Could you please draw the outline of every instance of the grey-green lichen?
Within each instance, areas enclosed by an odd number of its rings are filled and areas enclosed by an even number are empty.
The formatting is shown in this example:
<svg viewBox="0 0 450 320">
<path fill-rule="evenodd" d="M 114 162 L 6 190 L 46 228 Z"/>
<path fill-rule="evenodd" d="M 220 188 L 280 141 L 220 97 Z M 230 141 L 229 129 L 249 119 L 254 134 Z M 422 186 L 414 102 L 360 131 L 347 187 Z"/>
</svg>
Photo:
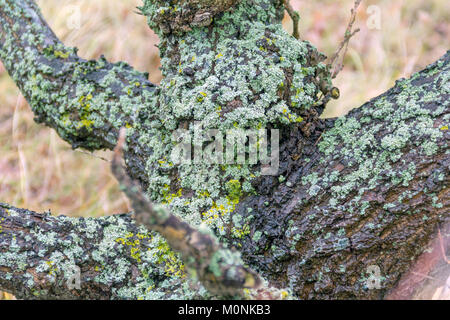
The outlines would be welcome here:
<svg viewBox="0 0 450 320">
<path fill-rule="evenodd" d="M 20 2 L 1 0 L 0 5 L 3 13 L 0 17 L 2 26 L 0 54 L 0 59 L 25 96 L 36 116 L 36 120 L 47 124 L 56 129 L 59 135 L 76 147 L 81 146 L 87 149 L 111 148 L 115 144 L 116 132 L 121 126 L 132 126 L 140 109 L 154 103 L 153 85 L 147 80 L 147 75 L 133 70 L 125 63 L 111 64 L 104 59 L 85 61 L 76 55 L 76 48 L 67 47 L 57 40 L 54 35 L 32 10 L 39 11 L 35 4 L 31 1 L 25 5 Z"/>
<path fill-rule="evenodd" d="M 339 170 L 332 171 L 330 175 L 318 178 L 317 173 L 313 173 L 309 176 L 303 178 L 304 183 L 310 183 L 310 195 L 316 195 L 318 189 L 327 190 L 332 183 L 330 205 L 332 206 L 351 193 L 355 193 L 356 197 L 345 206 L 340 208 L 346 210 L 359 210 L 364 211 L 364 203 L 360 201 L 362 195 L 378 186 L 381 179 L 385 185 L 397 185 L 407 187 L 416 174 L 418 163 L 407 163 L 404 157 L 410 152 L 419 152 L 423 157 L 432 156 L 438 151 L 439 147 L 436 141 L 441 140 L 446 131 L 442 130 L 443 124 L 436 123 L 436 119 L 439 115 L 445 119 L 448 115 L 449 100 L 446 92 L 450 71 L 448 66 L 436 66 L 442 72 L 431 82 L 425 82 L 420 85 L 413 85 L 419 74 L 413 75 L 411 79 L 400 82 L 401 90 L 395 97 L 394 101 L 390 100 L 385 96 L 377 99 L 374 103 L 372 108 L 363 108 L 361 120 L 351 117 L 342 117 L 337 120 L 334 128 L 325 133 L 322 140 L 318 145 L 324 156 L 320 159 L 321 163 L 331 165 L 336 158 L 348 165 L 352 170 L 345 170 L 343 175 Z M 431 101 L 439 101 L 434 109 L 426 108 L 427 103 Z M 362 133 L 355 139 L 355 132 Z M 383 121 L 387 117 L 389 122 Z"/>
<path fill-rule="evenodd" d="M 76 267 L 80 268 L 80 283 L 82 287 L 91 286 L 105 286 L 113 289 L 108 291 L 111 299 L 173 299 L 201 297 L 208 297 L 205 289 L 198 285 L 194 285 L 186 276 L 178 257 L 171 251 L 164 239 L 158 234 L 150 232 L 143 227 L 136 227 L 128 215 L 97 218 L 71 218 L 63 216 L 52 217 L 48 214 L 39 219 L 45 220 L 45 226 L 38 222 L 13 232 L 10 226 L 19 223 L 19 219 L 27 220 L 28 211 L 10 208 L 5 215 L 4 205 L 0 205 L 0 216 L 4 217 L 1 222 L 7 227 L 1 235 L 0 266 L 0 275 L 6 270 L 11 270 L 4 276 L 10 278 L 14 275 L 16 284 L 22 283 L 24 292 L 39 292 L 52 283 L 59 284 L 52 290 L 60 290 L 67 296 L 66 284 L 76 273 Z M 28 250 L 26 243 L 33 243 L 39 250 Z M 59 230 L 50 232 L 43 229 Z M 72 291 L 76 295 L 76 288 Z"/>
<path fill-rule="evenodd" d="M 289 266 L 288 282 L 291 288 L 303 288 L 302 280 L 314 282 L 314 294 L 310 297 L 318 297 L 329 289 L 337 275 L 327 266 L 342 262 L 339 257 L 354 256 L 370 251 L 370 246 L 380 246 L 387 250 L 386 239 L 400 237 L 401 232 L 386 226 L 404 223 L 404 215 L 417 216 L 417 220 L 446 219 L 445 215 L 418 209 L 421 203 L 429 202 L 432 207 L 441 212 L 445 205 L 439 201 L 438 193 L 446 187 L 444 182 L 449 159 L 441 156 L 448 154 L 448 128 L 450 97 L 448 89 L 450 72 L 448 55 L 424 71 L 413 75 L 410 79 L 398 81 L 394 88 L 346 116 L 336 120 L 333 128 L 324 133 L 318 145 L 319 151 L 318 164 L 324 170 L 315 170 L 299 179 L 299 187 L 302 191 L 296 193 L 297 215 L 286 229 L 284 241 L 288 241 L 294 255 L 298 249 L 302 252 L 301 261 Z M 327 259 L 310 279 L 308 275 L 308 263 L 320 258 Z M 408 246 L 408 240 L 403 239 L 392 245 L 399 252 L 419 250 Z M 392 274 L 384 276 L 381 286 L 385 288 L 396 279 Z M 367 290 L 364 281 L 368 279 L 363 275 L 361 279 L 361 293 Z M 435 192 L 430 193 L 423 183 L 433 188 Z M 376 261 L 380 265 L 386 262 Z M 369 266 L 357 266 L 365 269 Z"/>
<path fill-rule="evenodd" d="M 161 81 L 158 104 L 154 111 L 155 117 L 131 129 L 132 132 L 139 132 L 141 144 L 152 145 L 153 152 L 147 161 L 148 191 L 153 200 L 169 204 L 172 211 L 194 225 L 205 222 L 221 236 L 239 238 L 249 234 L 246 225 L 232 215 L 240 199 L 253 192 L 251 181 L 261 173 L 247 162 L 242 164 L 207 164 L 203 162 L 174 165 L 168 156 L 172 153 L 175 143 L 172 136 L 172 131 L 183 128 L 193 137 L 193 148 L 203 146 L 196 140 L 199 130 L 217 129 L 225 135 L 229 129 L 253 129 L 280 128 L 304 121 L 304 117 L 312 114 L 323 83 L 330 83 L 325 65 L 320 62 L 323 56 L 307 42 L 296 40 L 282 29 L 281 22 L 283 8 L 271 1 L 265 0 L 250 1 L 244 0 L 229 10 L 216 16 L 209 27 L 192 26 L 191 30 L 174 36 L 161 31 L 153 18 L 171 8 L 162 8 L 160 2 L 144 1 L 142 12 L 148 16 L 149 25 L 158 31 L 161 41 L 162 71 L 165 78 Z M 236 190 L 230 190 L 230 184 L 234 184 L 239 191 L 236 197 Z"/>
</svg>

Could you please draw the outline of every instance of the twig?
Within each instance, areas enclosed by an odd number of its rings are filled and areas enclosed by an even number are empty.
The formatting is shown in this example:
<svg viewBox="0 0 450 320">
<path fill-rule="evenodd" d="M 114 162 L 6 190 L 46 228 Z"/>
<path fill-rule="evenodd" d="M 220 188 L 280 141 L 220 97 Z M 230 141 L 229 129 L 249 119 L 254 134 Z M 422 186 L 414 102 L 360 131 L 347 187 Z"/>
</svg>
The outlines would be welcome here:
<svg viewBox="0 0 450 320">
<path fill-rule="evenodd" d="M 111 160 L 109 160 L 103 157 L 96 155 L 92 152 L 86 152 L 81 150 L 75 149 L 75 151 L 92 157 L 108 162 L 111 162 Z"/>
<path fill-rule="evenodd" d="M 432 280 L 436 280 L 437 279 L 433 277 L 422 273 L 413 271 L 414 272 L 410 272 L 413 274 L 421 277 L 424 278 Z"/>
<path fill-rule="evenodd" d="M 440 231 L 440 228 L 438 228 L 438 234 L 440 246 L 441 251 L 444 261 L 448 264 L 450 264 L 450 260 L 447 258 L 444 246 L 444 241 Z"/>
<path fill-rule="evenodd" d="M 321 133 L 321 134 L 317 140 L 314 144 L 314 147 L 317 145 L 322 138 L 323 133 Z"/>
<path fill-rule="evenodd" d="M 293 36 L 297 39 L 299 39 L 299 32 L 298 30 L 299 26 L 300 16 L 298 12 L 294 10 L 289 0 L 283 0 L 283 4 L 284 4 L 286 10 L 291 18 L 293 22 Z"/>
<path fill-rule="evenodd" d="M 350 40 L 356 33 L 360 31 L 359 28 L 353 31 L 352 32 L 353 25 L 356 19 L 357 10 L 362 0 L 356 0 L 353 8 L 351 11 L 351 17 L 345 33 L 343 41 L 340 44 L 337 50 L 332 57 L 329 64 L 331 70 L 334 66 L 334 70 L 332 74 L 332 79 L 336 78 L 336 77 L 343 68 L 343 61 L 348 49 L 348 45 Z M 341 62 L 337 63 L 342 50 L 343 52 Z"/>
<path fill-rule="evenodd" d="M 126 172 L 122 163 L 123 148 L 125 143 L 125 129 L 122 127 L 114 154 L 111 167 L 113 173 L 120 184 L 123 191 L 130 200 L 134 211 L 136 221 L 151 230 L 159 232 L 167 241 L 171 248 L 180 253 L 188 271 L 197 275 L 202 284 L 213 294 L 224 296 L 244 297 L 244 289 L 259 289 L 262 282 L 258 274 L 248 268 L 244 267 L 239 255 L 222 246 L 213 235 L 207 232 L 198 230 L 166 210 L 161 208 L 155 208 L 146 197 L 137 181 L 133 180 Z"/>
</svg>

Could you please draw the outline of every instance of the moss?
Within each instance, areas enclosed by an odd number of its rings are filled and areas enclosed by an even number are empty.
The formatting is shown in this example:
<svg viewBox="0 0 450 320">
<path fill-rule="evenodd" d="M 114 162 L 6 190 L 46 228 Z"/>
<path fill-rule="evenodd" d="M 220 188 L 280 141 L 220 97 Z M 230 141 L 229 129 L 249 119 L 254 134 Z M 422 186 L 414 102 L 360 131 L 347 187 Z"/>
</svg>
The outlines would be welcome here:
<svg viewBox="0 0 450 320">
<path fill-rule="evenodd" d="M 237 180 L 231 180 L 227 182 L 226 183 L 226 188 L 228 192 L 228 196 L 231 201 L 239 201 L 239 199 L 242 195 L 242 190 L 240 182 Z"/>
</svg>

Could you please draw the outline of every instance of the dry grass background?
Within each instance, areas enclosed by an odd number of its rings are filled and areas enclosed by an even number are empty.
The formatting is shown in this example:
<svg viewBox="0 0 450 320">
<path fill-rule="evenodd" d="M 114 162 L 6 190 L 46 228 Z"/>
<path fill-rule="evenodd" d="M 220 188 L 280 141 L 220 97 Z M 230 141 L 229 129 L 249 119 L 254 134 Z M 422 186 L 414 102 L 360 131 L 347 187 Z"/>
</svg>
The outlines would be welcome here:
<svg viewBox="0 0 450 320">
<path fill-rule="evenodd" d="M 75 216 L 99 216 L 123 212 L 129 210 L 126 199 L 120 193 L 116 183 L 109 171 L 109 163 L 98 157 L 110 157 L 109 152 L 98 152 L 93 155 L 73 150 L 51 130 L 33 122 L 33 115 L 24 99 L 0 63 L 0 201 L 40 212 L 50 210 L 54 213 Z M 356 26 L 362 29 L 351 41 L 345 61 L 345 67 L 334 83 L 341 91 L 341 98 L 331 103 L 323 116 L 341 115 L 391 87 L 397 78 L 406 77 L 437 59 L 450 48 L 450 2 L 446 0 L 377 0 L 369 1 L 365 0 L 359 9 Z M 85 58 L 98 58 L 102 53 L 111 61 L 127 61 L 138 70 L 150 72 L 150 79 L 157 84 L 160 80 L 158 51 L 155 45 L 159 40 L 146 24 L 145 17 L 135 14 L 135 7 L 142 4 L 141 0 L 112 1 L 106 0 L 37 0 L 47 21 L 58 36 L 68 45 L 79 47 L 79 55 Z M 354 0 L 324 1 L 291 0 L 292 5 L 301 13 L 300 32 L 301 37 L 308 40 L 329 56 L 334 52 L 344 34 Z M 367 23 L 372 16 L 367 10 L 373 4 L 380 13 L 380 29 L 370 29 Z M 70 28 L 68 21 L 75 7 L 80 9 L 81 24 L 79 29 Z M 290 20 L 287 16 L 283 22 L 287 31 L 293 27 Z"/>
</svg>

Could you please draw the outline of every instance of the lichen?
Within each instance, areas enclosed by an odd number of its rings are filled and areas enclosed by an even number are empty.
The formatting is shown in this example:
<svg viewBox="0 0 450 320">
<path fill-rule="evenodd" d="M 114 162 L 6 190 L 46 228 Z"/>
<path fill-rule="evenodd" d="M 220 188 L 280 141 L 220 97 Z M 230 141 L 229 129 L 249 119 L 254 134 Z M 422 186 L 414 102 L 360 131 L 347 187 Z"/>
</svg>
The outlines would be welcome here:
<svg viewBox="0 0 450 320">
<path fill-rule="evenodd" d="M 158 107 L 153 110 L 155 117 L 143 123 L 139 123 L 132 130 L 139 133 L 141 144 L 151 145 L 153 152 L 147 161 L 148 192 L 154 201 L 167 203 L 172 211 L 190 223 L 198 225 L 204 222 L 219 235 L 225 236 L 231 233 L 236 239 L 249 235 L 246 225 L 235 226 L 236 218 L 232 219 L 234 210 L 240 199 L 254 192 L 251 182 L 260 174 L 256 167 L 248 162 L 236 164 L 207 164 L 201 161 L 175 165 L 166 157 L 172 153 L 175 142 L 172 136 L 174 130 L 184 128 L 192 138 L 193 149 L 204 147 L 197 139 L 199 130 L 218 129 L 225 137 L 231 129 L 263 129 L 272 127 L 281 128 L 303 121 L 315 106 L 320 92 L 320 83 L 331 83 L 324 64 L 319 62 L 324 58 L 309 42 L 297 40 L 284 31 L 281 24 L 283 8 L 269 0 L 253 1 L 241 1 L 232 9 L 216 16 L 209 27 L 191 26 L 190 30 L 174 35 L 160 29 L 160 21 L 153 17 L 167 14 L 170 9 L 165 7 L 159 2 L 145 1 L 141 11 L 148 16 L 149 25 L 157 31 L 161 41 L 160 45 L 163 79 L 160 86 Z M 168 201 L 167 194 L 175 196 Z"/>
<path fill-rule="evenodd" d="M 200 293 L 205 297 L 209 296 L 201 286 L 194 285 L 186 278 L 179 257 L 168 246 L 165 240 L 158 234 L 150 232 L 143 227 L 137 227 L 128 216 L 115 216 L 96 218 L 85 218 L 53 217 L 47 214 L 42 217 L 46 222 L 46 226 L 58 232 L 42 232 L 42 228 L 35 226 L 12 232 L 8 230 L 2 234 L 2 246 L 8 244 L 8 250 L 0 250 L 0 265 L 2 270 L 14 270 L 15 281 L 25 284 L 24 292 L 39 293 L 53 283 L 58 283 L 59 287 L 53 288 L 66 294 L 64 287 L 67 281 L 76 274 L 76 267 L 80 268 L 81 273 L 80 286 L 92 286 L 104 285 L 112 287 L 110 299 L 121 299 L 192 298 Z M 26 211 L 14 216 L 6 216 L 2 221 L 8 225 L 19 222 L 13 219 L 26 219 Z M 40 250 L 23 250 L 24 241 L 38 245 Z M 86 253 L 88 247 L 90 255 Z M 21 275 L 16 272 L 23 271 Z M 46 282 L 39 281 L 44 278 Z"/>
<path fill-rule="evenodd" d="M 395 101 L 388 101 L 386 96 L 378 98 L 374 103 L 372 108 L 364 108 L 361 113 L 361 121 L 351 116 L 342 117 L 337 120 L 333 129 L 326 132 L 318 146 L 323 155 L 319 162 L 333 167 L 333 160 L 339 156 L 341 162 L 349 164 L 345 174 L 335 171 L 329 176 L 317 177 L 316 173 L 302 179 L 303 184 L 310 185 L 310 194 L 315 195 L 319 189 L 331 191 L 330 203 L 332 207 L 341 199 L 352 193 L 360 196 L 378 186 L 382 179 L 384 185 L 398 185 L 407 186 L 414 176 L 418 165 L 401 160 L 400 172 L 397 162 L 410 152 L 418 152 L 410 149 L 412 144 L 416 146 L 419 153 L 424 157 L 435 155 L 439 147 L 437 142 L 444 135 L 440 127 L 434 125 L 436 117 L 440 116 L 448 111 L 449 102 L 446 98 L 444 82 L 450 72 L 447 65 L 432 83 L 426 82 L 420 85 L 412 85 L 418 74 L 414 75 L 408 80 L 404 80 L 400 83 L 402 90 L 395 95 Z M 340 210 L 359 210 L 364 213 L 364 203 L 359 201 L 360 197 L 355 197 Z M 438 101 L 442 101 L 435 104 L 436 108 L 425 108 L 427 101 Z M 364 126 L 363 132 L 361 122 L 371 123 Z M 383 121 L 387 116 L 391 121 Z"/>
<path fill-rule="evenodd" d="M 1 0 L 0 5 L 5 14 L 0 18 L 2 25 L 2 46 L 0 50 L 0 59 L 25 96 L 36 116 L 37 122 L 43 122 L 56 129 L 59 135 L 76 147 L 81 146 L 90 150 L 113 147 L 115 142 L 114 127 L 116 131 L 127 123 L 133 124 L 140 107 L 150 105 L 154 100 L 154 87 L 147 79 L 147 74 L 135 71 L 123 62 L 112 64 L 102 57 L 98 60 L 86 61 L 76 55 L 77 49 L 65 46 L 57 40 L 45 24 L 36 21 L 32 11 L 24 9 L 21 3 Z M 103 136 L 95 133 L 103 130 L 111 132 Z M 34 3 L 30 5 L 38 12 L 38 9 Z M 134 85 L 139 82 L 139 86 Z"/>
</svg>

